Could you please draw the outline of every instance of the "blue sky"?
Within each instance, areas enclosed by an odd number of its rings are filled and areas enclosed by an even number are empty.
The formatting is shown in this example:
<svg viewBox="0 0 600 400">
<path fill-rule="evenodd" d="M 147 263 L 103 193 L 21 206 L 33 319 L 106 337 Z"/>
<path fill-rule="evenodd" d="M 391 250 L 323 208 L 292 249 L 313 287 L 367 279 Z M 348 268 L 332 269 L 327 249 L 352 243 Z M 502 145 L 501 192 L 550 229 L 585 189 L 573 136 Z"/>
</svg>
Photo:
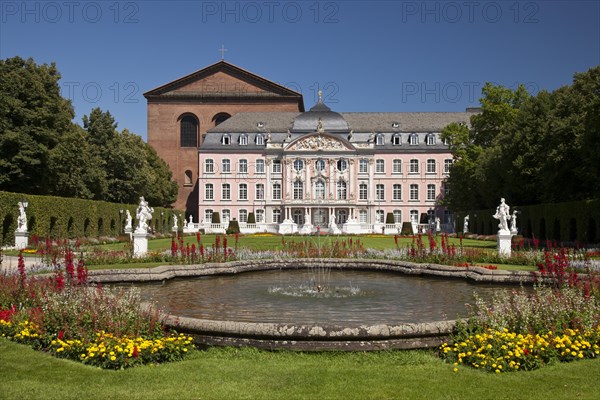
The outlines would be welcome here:
<svg viewBox="0 0 600 400">
<path fill-rule="evenodd" d="M 313 106 L 318 88 L 323 90 L 325 100 L 335 111 L 460 111 L 477 104 L 483 85 L 489 81 L 513 88 L 522 83 L 534 93 L 540 90 L 553 90 L 572 81 L 573 74 L 600 65 L 600 1 L 594 1 L 336 1 L 62 1 L 0 1 L 0 59 L 16 56 L 33 57 L 37 63 L 55 62 L 62 75 L 61 85 L 63 96 L 73 99 L 77 122 L 95 106 L 110 111 L 122 127 L 146 137 L 146 102 L 142 93 L 221 60 L 219 47 L 226 46 L 225 60 L 303 93 L 306 107 Z"/>
</svg>

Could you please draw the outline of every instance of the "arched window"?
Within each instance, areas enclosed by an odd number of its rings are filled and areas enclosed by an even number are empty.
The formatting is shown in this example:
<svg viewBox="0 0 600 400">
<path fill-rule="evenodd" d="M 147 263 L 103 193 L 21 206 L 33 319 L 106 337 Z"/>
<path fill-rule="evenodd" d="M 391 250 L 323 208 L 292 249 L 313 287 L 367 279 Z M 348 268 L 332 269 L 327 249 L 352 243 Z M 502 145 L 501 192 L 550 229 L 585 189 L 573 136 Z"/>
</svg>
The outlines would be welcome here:
<svg viewBox="0 0 600 400">
<path fill-rule="evenodd" d="M 342 172 L 346 171 L 347 167 L 347 161 L 344 159 L 339 159 L 337 162 L 337 167 L 338 171 Z"/>
<path fill-rule="evenodd" d="M 248 138 L 247 134 L 241 134 L 239 137 L 239 144 L 242 145 L 247 145 L 248 143 Z"/>
<path fill-rule="evenodd" d="M 299 199 L 303 199 L 303 182 L 300 180 L 295 180 L 293 184 L 293 198 L 297 200 Z"/>
<path fill-rule="evenodd" d="M 191 170 L 187 170 L 185 171 L 184 182 L 184 186 L 192 186 L 192 172 Z"/>
<path fill-rule="evenodd" d="M 376 145 L 383 145 L 385 144 L 384 135 L 382 134 L 377 134 L 376 137 Z"/>
<path fill-rule="evenodd" d="M 426 136 L 426 144 L 429 145 L 435 145 L 436 143 L 436 135 L 432 133 L 431 133 Z"/>
<path fill-rule="evenodd" d="M 224 145 L 230 145 L 231 143 L 231 136 L 228 134 L 224 134 L 221 139 L 221 144 Z"/>
<path fill-rule="evenodd" d="M 325 182 L 322 180 L 317 180 L 315 183 L 315 198 L 318 199 L 324 199 L 325 197 Z"/>
<path fill-rule="evenodd" d="M 257 134 L 255 140 L 255 144 L 260 146 L 264 145 L 264 135 L 262 134 Z"/>
<path fill-rule="evenodd" d="M 412 133 L 409 137 L 409 144 L 412 145 L 418 145 L 419 143 L 419 139 L 418 134 L 414 133 Z"/>
<path fill-rule="evenodd" d="M 345 181 L 341 179 L 337 182 L 337 196 L 339 200 L 345 200 L 347 197 L 347 185 Z"/>
<path fill-rule="evenodd" d="M 215 125 L 216 126 L 220 124 L 231 117 L 230 114 L 226 113 L 219 113 L 213 117 L 213 121 Z"/>
<path fill-rule="evenodd" d="M 401 134 L 399 133 L 394 133 L 392 137 L 392 144 L 395 145 L 401 145 Z"/>
<path fill-rule="evenodd" d="M 325 170 L 325 162 L 323 159 L 319 159 L 315 161 L 315 169 L 319 172 L 320 172 Z"/>
<path fill-rule="evenodd" d="M 194 116 L 190 115 L 184 115 L 180 120 L 180 147 L 198 147 L 198 120 Z"/>
</svg>

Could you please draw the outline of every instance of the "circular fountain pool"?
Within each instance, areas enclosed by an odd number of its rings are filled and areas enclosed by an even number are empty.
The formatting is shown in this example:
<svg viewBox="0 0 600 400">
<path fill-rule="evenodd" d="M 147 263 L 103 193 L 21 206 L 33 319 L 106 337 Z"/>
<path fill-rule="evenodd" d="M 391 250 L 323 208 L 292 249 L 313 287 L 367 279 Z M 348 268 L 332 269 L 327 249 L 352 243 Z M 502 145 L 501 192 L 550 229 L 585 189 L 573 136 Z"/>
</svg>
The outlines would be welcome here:
<svg viewBox="0 0 600 400">
<path fill-rule="evenodd" d="M 315 284 L 313 271 L 303 270 L 276 270 L 247 273 L 239 275 L 219 276 L 169 281 L 160 285 L 141 285 L 141 292 L 144 299 L 156 302 L 170 314 L 200 319 L 287 324 L 325 324 L 352 327 L 363 325 L 416 323 L 431 322 L 466 316 L 466 303 L 472 303 L 475 291 L 482 297 L 489 297 L 495 290 L 506 290 L 506 286 L 492 285 L 476 285 L 460 280 L 447 280 L 374 271 L 344 271 L 334 270 L 327 272 L 327 279 Z"/>
</svg>

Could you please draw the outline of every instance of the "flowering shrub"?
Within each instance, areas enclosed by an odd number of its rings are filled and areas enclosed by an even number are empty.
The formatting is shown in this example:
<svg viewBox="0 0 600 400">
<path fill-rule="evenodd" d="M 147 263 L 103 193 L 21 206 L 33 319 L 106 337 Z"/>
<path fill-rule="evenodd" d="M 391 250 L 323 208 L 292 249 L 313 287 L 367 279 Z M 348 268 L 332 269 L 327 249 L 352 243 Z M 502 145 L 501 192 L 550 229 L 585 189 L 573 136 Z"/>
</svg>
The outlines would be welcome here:
<svg viewBox="0 0 600 400">
<path fill-rule="evenodd" d="M 460 364 L 496 373 L 536 369 L 554 360 L 565 362 L 586 358 L 598 358 L 600 354 L 600 327 L 582 332 L 578 330 L 567 329 L 561 334 L 556 334 L 552 331 L 542 334 L 524 334 L 512 332 L 506 329 L 500 330 L 488 329 L 481 333 L 470 335 L 463 340 L 457 341 L 452 345 L 445 343 L 441 346 L 440 351 L 441 356 L 450 362 L 454 363 L 454 371 L 458 371 Z"/>
<path fill-rule="evenodd" d="M 159 311 L 153 308 L 143 308 L 138 291 L 87 286 L 87 269 L 81 258 L 75 267 L 72 252 L 66 251 L 63 270 L 58 263 L 52 277 L 27 277 L 23 268 L 19 267 L 18 274 L 0 274 L 0 336 L 68 358 L 104 368 L 122 368 L 140 364 L 161 362 L 181 359 L 189 349 L 193 348 L 191 338 L 168 332 L 159 317 Z"/>
</svg>

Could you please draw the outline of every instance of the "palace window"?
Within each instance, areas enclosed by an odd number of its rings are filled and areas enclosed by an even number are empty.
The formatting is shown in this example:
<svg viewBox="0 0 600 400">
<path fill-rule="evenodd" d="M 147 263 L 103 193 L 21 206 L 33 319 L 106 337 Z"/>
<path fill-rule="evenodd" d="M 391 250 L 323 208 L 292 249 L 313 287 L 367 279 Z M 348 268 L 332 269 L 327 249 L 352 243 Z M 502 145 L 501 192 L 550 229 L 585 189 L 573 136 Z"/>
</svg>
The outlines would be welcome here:
<svg viewBox="0 0 600 400">
<path fill-rule="evenodd" d="M 402 211 L 400 210 L 393 210 L 394 222 L 396 224 L 401 224 L 402 222 Z"/>
<path fill-rule="evenodd" d="M 315 167 L 316 171 L 320 172 L 325 170 L 325 162 L 323 159 L 319 159 L 315 161 Z"/>
<path fill-rule="evenodd" d="M 419 199 L 418 193 L 419 191 L 418 184 L 411 184 L 410 187 L 410 200 L 413 201 L 418 201 Z"/>
<path fill-rule="evenodd" d="M 255 162 L 255 173 L 258 174 L 263 174 L 265 171 L 265 161 L 262 159 L 257 159 Z"/>
<path fill-rule="evenodd" d="M 340 200 L 345 200 L 347 197 L 347 185 L 345 181 L 341 179 L 337 182 L 337 198 Z"/>
<path fill-rule="evenodd" d="M 341 172 L 346 171 L 347 167 L 347 162 L 345 159 L 341 159 L 337 161 L 337 170 Z"/>
<path fill-rule="evenodd" d="M 376 222 L 379 223 L 384 223 L 385 219 L 385 215 L 384 210 L 379 209 L 379 210 L 376 211 Z"/>
<path fill-rule="evenodd" d="M 393 187 L 393 200 L 401 200 L 402 198 L 402 185 L 400 184 L 394 184 Z"/>
<path fill-rule="evenodd" d="M 205 185 L 205 194 L 204 199 L 207 200 L 214 200 L 214 191 L 213 184 L 209 183 L 208 183 L 206 184 Z"/>
<path fill-rule="evenodd" d="M 264 209 L 257 209 L 255 212 L 255 219 L 257 223 L 261 223 L 264 222 Z"/>
<path fill-rule="evenodd" d="M 426 136 L 426 144 L 429 145 L 435 145 L 436 143 L 436 135 L 432 133 L 431 133 Z"/>
<path fill-rule="evenodd" d="M 231 136 L 228 134 L 224 134 L 221 139 L 221 144 L 224 145 L 230 145 L 231 143 Z"/>
<path fill-rule="evenodd" d="M 222 173 L 230 173 L 231 171 L 231 161 L 228 159 L 223 159 L 222 162 Z"/>
<path fill-rule="evenodd" d="M 315 183 L 315 198 L 318 199 L 325 199 L 325 192 L 326 194 L 325 186 L 325 182 L 322 180 L 317 180 Z"/>
<path fill-rule="evenodd" d="M 436 193 L 436 189 L 435 184 L 428 184 L 427 187 L 427 200 L 430 201 L 434 201 L 435 199 Z"/>
<path fill-rule="evenodd" d="M 198 143 L 198 121 L 195 117 L 190 115 L 187 115 L 181 118 L 180 125 L 180 147 L 197 147 Z"/>
<path fill-rule="evenodd" d="M 451 167 L 453 163 L 453 160 L 451 159 L 445 159 L 444 162 L 444 173 L 449 175 Z"/>
<path fill-rule="evenodd" d="M 257 134 L 255 140 L 255 144 L 260 146 L 264 145 L 264 135 L 262 134 Z"/>
<path fill-rule="evenodd" d="M 241 184 L 239 184 L 239 192 L 238 194 L 239 200 L 247 200 L 248 198 L 248 193 L 247 184 L 243 183 Z"/>
<path fill-rule="evenodd" d="M 359 210 L 359 222 L 362 223 L 367 223 L 367 215 L 368 215 L 366 210 Z"/>
<path fill-rule="evenodd" d="M 375 172 L 378 173 L 385 173 L 385 160 L 379 159 L 377 161 L 376 159 Z"/>
<path fill-rule="evenodd" d="M 413 174 L 415 173 L 419 173 L 419 160 L 417 159 L 411 159 L 409 165 L 409 173 Z"/>
<path fill-rule="evenodd" d="M 426 168 L 426 172 L 429 173 L 435 173 L 436 171 L 436 163 L 435 159 L 428 159 L 427 161 Z"/>
<path fill-rule="evenodd" d="M 376 135 L 376 145 L 384 145 L 385 143 L 384 135 L 380 133 Z"/>
<path fill-rule="evenodd" d="M 230 200 L 231 198 L 231 193 L 230 184 L 226 183 L 224 184 L 222 184 L 222 192 L 221 196 L 222 200 Z"/>
<path fill-rule="evenodd" d="M 377 184 L 376 187 L 376 200 L 381 201 L 385 200 L 385 188 L 384 184 Z"/>
<path fill-rule="evenodd" d="M 394 159 L 393 162 L 393 168 L 392 172 L 395 174 L 401 174 L 402 172 L 402 160 L 400 159 Z"/>
<path fill-rule="evenodd" d="M 293 161 L 293 169 L 297 172 L 299 172 L 303 170 L 304 166 L 304 161 L 299 159 L 297 159 Z"/>
<path fill-rule="evenodd" d="M 231 214 L 229 209 L 224 209 L 221 211 L 222 217 L 222 221 L 223 223 L 227 223 L 229 222 L 231 218 Z"/>
<path fill-rule="evenodd" d="M 401 138 L 401 134 L 399 133 L 394 133 L 392 137 L 392 144 L 395 145 L 401 145 L 402 141 Z"/>
<path fill-rule="evenodd" d="M 282 191 L 281 187 L 281 183 L 275 182 L 272 187 L 272 199 L 275 200 L 281 200 L 281 195 Z"/>
<path fill-rule="evenodd" d="M 412 145 L 418 145 L 419 143 L 419 139 L 418 134 L 414 133 L 412 133 L 409 137 L 409 144 Z"/>
<path fill-rule="evenodd" d="M 418 219 L 419 213 L 418 215 L 418 210 L 410 210 L 410 218 L 411 222 L 415 222 L 418 223 Z"/>
<path fill-rule="evenodd" d="M 241 174 L 247 174 L 248 172 L 248 162 L 246 159 L 242 159 L 240 160 L 239 161 L 239 169 L 238 173 Z"/>
<path fill-rule="evenodd" d="M 368 168 L 369 164 L 367 159 L 360 159 L 359 162 L 359 173 L 368 173 Z"/>
<path fill-rule="evenodd" d="M 245 209 L 240 209 L 239 212 L 239 222 L 247 223 L 248 219 L 248 211 Z"/>
<path fill-rule="evenodd" d="M 255 188 L 256 192 L 256 200 L 264 200 L 264 184 L 260 183 L 258 183 Z"/>
<path fill-rule="evenodd" d="M 281 223 L 281 210 L 279 209 L 274 209 L 272 212 L 272 219 L 273 223 Z"/>
<path fill-rule="evenodd" d="M 211 159 L 206 159 L 204 162 L 204 172 L 207 173 L 214 173 L 214 161 Z"/>
<path fill-rule="evenodd" d="M 239 144 L 242 145 L 247 145 L 248 143 L 248 138 L 247 134 L 241 134 L 239 137 Z"/>
<path fill-rule="evenodd" d="M 204 217 L 205 222 L 212 223 L 213 211 L 212 209 L 206 209 L 205 212 L 205 219 Z"/>
<path fill-rule="evenodd" d="M 303 199 L 303 182 L 300 180 L 295 180 L 293 184 L 293 199 L 294 199 L 298 200 Z"/>
<path fill-rule="evenodd" d="M 272 172 L 275 173 L 281 173 L 282 169 L 282 167 L 281 160 L 273 160 L 272 163 Z"/>
<path fill-rule="evenodd" d="M 359 186 L 359 200 L 367 200 L 368 198 L 368 185 L 365 183 L 360 183 Z"/>
</svg>

